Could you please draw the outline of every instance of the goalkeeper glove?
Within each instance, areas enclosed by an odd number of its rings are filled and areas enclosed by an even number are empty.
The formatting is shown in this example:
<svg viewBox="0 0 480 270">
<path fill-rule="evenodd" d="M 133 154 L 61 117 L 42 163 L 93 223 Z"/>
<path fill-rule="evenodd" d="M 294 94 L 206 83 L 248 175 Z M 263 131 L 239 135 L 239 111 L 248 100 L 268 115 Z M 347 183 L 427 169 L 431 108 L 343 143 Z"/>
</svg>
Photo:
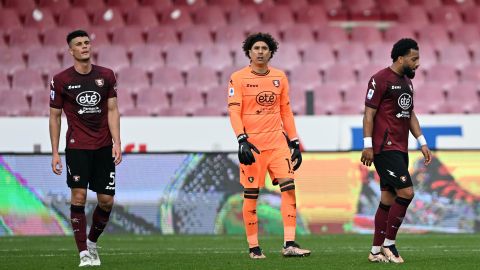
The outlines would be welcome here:
<svg viewBox="0 0 480 270">
<path fill-rule="evenodd" d="M 260 154 L 260 151 L 252 144 L 247 140 L 249 135 L 245 134 L 240 134 L 237 138 L 239 145 L 238 156 L 240 163 L 246 165 L 250 165 L 254 163 L 255 162 L 255 158 L 252 152 L 252 150 L 256 152 L 258 154 Z"/>
<path fill-rule="evenodd" d="M 293 150 L 291 157 L 291 161 L 295 163 L 294 167 L 293 165 L 293 171 L 297 170 L 300 166 L 302 162 L 302 158 L 300 148 L 300 143 L 298 139 L 296 139 L 289 142 L 290 146 Z"/>
</svg>

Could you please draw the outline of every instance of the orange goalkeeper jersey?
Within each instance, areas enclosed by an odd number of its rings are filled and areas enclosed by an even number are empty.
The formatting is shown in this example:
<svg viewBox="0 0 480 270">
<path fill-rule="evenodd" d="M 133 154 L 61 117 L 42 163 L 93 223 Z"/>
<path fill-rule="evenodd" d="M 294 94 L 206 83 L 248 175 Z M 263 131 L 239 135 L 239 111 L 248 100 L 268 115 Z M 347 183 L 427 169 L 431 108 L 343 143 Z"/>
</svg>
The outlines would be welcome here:
<svg viewBox="0 0 480 270">
<path fill-rule="evenodd" d="M 265 74 L 259 74 L 254 72 L 250 66 L 248 66 L 231 74 L 228 92 L 228 107 L 230 120 L 236 136 L 245 133 L 249 136 L 249 141 L 253 144 L 260 150 L 266 150 L 284 147 L 286 142 L 283 133 L 285 131 L 291 140 L 297 138 L 297 134 L 292 111 L 290 106 L 289 93 L 289 84 L 286 76 L 283 71 L 269 67 L 269 71 Z"/>
</svg>

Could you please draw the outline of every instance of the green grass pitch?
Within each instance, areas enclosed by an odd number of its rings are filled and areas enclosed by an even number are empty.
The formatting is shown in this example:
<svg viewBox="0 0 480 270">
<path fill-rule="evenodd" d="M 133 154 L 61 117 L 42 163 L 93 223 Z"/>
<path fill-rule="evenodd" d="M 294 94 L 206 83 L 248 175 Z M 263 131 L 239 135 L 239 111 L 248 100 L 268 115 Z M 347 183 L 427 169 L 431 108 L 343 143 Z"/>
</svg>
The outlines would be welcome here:
<svg viewBox="0 0 480 270">
<path fill-rule="evenodd" d="M 476 234 L 471 235 L 437 234 L 414 235 L 400 234 L 397 240 L 397 246 L 405 261 L 403 265 L 368 263 L 367 258 L 371 242 L 371 235 L 337 235 L 303 236 L 298 239 L 301 246 L 312 250 L 312 256 L 303 258 L 282 258 L 280 253 L 282 238 L 277 236 L 261 236 L 260 243 L 267 257 L 265 260 L 252 260 L 248 258 L 245 236 L 163 236 L 103 235 L 98 242 L 102 266 L 96 268 L 111 269 L 221 269 L 225 270 L 242 269 L 379 269 L 480 269 L 480 235 Z M 75 269 L 80 262 L 72 236 L 54 237 L 0 237 L 0 269 Z"/>
</svg>

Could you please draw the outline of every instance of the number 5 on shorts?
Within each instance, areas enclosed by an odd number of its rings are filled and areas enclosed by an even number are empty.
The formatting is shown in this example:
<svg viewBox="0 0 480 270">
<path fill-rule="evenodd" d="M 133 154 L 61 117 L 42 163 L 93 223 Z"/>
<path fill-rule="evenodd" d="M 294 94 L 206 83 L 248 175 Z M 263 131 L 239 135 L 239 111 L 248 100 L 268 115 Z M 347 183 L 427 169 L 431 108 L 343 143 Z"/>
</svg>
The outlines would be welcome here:
<svg viewBox="0 0 480 270">
<path fill-rule="evenodd" d="M 110 178 L 113 180 L 107 184 L 111 185 L 109 186 L 111 186 L 115 184 L 115 172 L 110 172 Z"/>
</svg>

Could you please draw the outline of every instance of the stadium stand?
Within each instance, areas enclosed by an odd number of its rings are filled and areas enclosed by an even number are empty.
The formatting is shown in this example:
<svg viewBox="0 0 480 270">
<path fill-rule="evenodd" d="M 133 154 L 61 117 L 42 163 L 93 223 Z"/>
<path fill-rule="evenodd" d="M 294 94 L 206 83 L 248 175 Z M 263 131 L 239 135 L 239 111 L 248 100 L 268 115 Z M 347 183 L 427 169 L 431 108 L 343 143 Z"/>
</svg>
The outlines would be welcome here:
<svg viewBox="0 0 480 270">
<path fill-rule="evenodd" d="M 480 78 L 480 18 L 480 2 L 473 0 L 284 0 L 196 0 L 101 0 L 97 1 L 77 0 L 3 0 L 0 15 L 0 92 L 21 89 L 31 94 L 31 107 L 27 110 L 0 110 L 1 115 L 45 115 L 37 103 L 37 90 L 45 85 L 46 78 L 66 67 L 71 66 L 71 58 L 65 43 L 65 35 L 74 28 L 83 28 L 89 31 L 94 45 L 94 63 L 111 67 L 119 76 L 120 89 L 129 93 L 121 100 L 128 105 L 122 115 L 158 115 L 164 112 L 169 115 L 226 115 L 224 96 L 217 94 L 223 91 L 231 73 L 249 63 L 240 46 L 246 34 L 261 30 L 272 33 L 280 42 L 279 51 L 272 60 L 272 65 L 286 70 L 291 81 L 293 100 L 298 100 L 297 113 L 305 113 L 305 89 L 315 89 L 315 114 L 357 113 L 356 100 L 364 90 L 368 77 L 391 62 L 390 55 L 392 43 L 403 37 L 413 37 L 419 41 L 421 55 L 420 68 L 413 82 L 419 97 L 434 89 L 433 102 L 424 109 L 423 113 L 474 113 L 479 104 L 476 84 Z M 159 97 L 148 93 L 159 89 L 174 101 L 170 106 L 156 105 L 152 108 L 140 108 L 136 102 L 148 104 L 143 94 Z M 205 102 L 176 101 L 176 91 L 193 91 L 191 95 L 204 94 L 199 99 Z M 177 106 L 192 106 L 185 110 Z M 319 92 L 323 88 L 331 90 Z M 460 106 L 462 99 L 466 105 Z"/>
</svg>

